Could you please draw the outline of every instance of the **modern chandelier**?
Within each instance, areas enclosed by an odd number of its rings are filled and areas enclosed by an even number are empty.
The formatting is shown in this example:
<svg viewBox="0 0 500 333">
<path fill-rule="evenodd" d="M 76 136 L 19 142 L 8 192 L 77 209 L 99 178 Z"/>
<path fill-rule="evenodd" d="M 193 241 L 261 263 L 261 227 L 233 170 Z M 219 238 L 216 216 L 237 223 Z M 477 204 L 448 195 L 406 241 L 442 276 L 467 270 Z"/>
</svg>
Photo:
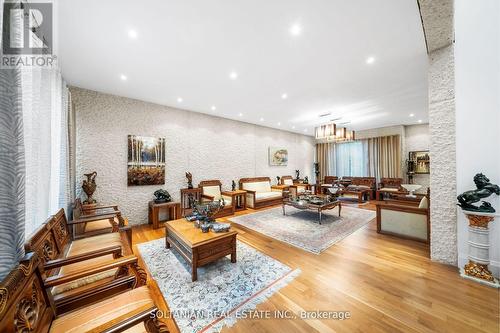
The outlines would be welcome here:
<svg viewBox="0 0 500 333">
<path fill-rule="evenodd" d="M 336 124 L 332 122 L 332 123 L 327 124 L 316 127 L 315 135 L 316 139 L 325 139 L 330 142 L 346 142 L 355 140 L 355 131 L 353 130 L 348 131 L 346 127 L 341 127 L 337 128 Z"/>
</svg>

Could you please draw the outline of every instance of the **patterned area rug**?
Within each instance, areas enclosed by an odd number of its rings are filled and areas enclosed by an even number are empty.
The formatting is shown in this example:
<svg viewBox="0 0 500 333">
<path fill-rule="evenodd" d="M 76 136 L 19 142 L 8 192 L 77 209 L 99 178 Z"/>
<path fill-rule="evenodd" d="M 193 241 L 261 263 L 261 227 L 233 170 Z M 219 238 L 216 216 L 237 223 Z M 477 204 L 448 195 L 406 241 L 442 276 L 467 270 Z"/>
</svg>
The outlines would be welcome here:
<svg viewBox="0 0 500 333">
<path fill-rule="evenodd" d="M 334 208 L 333 210 L 323 211 L 323 217 L 321 226 L 318 222 L 318 213 L 314 211 L 304 210 L 299 210 L 293 207 L 286 206 L 286 216 L 283 215 L 281 207 L 270 209 L 263 211 L 232 218 L 230 220 L 233 222 L 268 236 L 292 245 L 299 248 L 316 254 L 320 253 L 352 233 L 366 225 L 375 218 L 376 212 L 343 205 L 341 212 L 342 217 L 338 217 L 338 208 Z"/>
<path fill-rule="evenodd" d="M 253 309 L 300 274 L 300 270 L 293 270 L 289 267 L 245 244 L 238 240 L 237 247 L 237 263 L 231 263 L 228 256 L 198 269 L 198 281 L 191 282 L 190 267 L 186 264 L 185 260 L 174 251 L 165 248 L 165 239 L 160 239 L 138 245 L 139 251 L 153 278 L 157 283 L 181 332 L 219 332 L 224 325 L 232 326 L 238 318 L 244 317 L 245 312 Z"/>
</svg>

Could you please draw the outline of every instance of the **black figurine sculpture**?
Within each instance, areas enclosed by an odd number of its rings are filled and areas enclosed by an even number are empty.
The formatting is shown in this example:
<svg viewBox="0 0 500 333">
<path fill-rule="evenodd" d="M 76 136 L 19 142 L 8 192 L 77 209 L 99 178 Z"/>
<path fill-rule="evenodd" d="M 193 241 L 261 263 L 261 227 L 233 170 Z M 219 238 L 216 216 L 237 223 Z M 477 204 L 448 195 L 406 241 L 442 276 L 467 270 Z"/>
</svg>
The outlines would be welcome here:
<svg viewBox="0 0 500 333">
<path fill-rule="evenodd" d="M 163 189 L 159 189 L 153 193 L 155 197 L 155 203 L 160 203 L 169 202 L 172 200 L 170 195 L 167 191 Z"/>
<path fill-rule="evenodd" d="M 308 184 L 309 183 L 308 178 L 308 176 L 305 176 L 304 179 L 303 183 L 306 184 Z"/>
<path fill-rule="evenodd" d="M 482 201 L 482 205 L 478 206 L 472 204 L 478 202 L 482 199 L 486 198 L 493 194 L 500 195 L 500 186 L 493 184 L 491 184 L 489 179 L 481 173 L 479 173 L 474 176 L 474 182 L 477 188 L 478 189 L 467 191 L 457 196 L 458 204 L 463 210 L 478 212 L 494 213 L 496 209 L 494 209 L 489 202 Z"/>
<path fill-rule="evenodd" d="M 295 170 L 296 178 L 296 180 L 299 180 L 300 178 L 300 170 Z"/>
<path fill-rule="evenodd" d="M 236 183 L 233 179 L 232 181 L 232 191 L 235 191 L 236 189 Z"/>
<path fill-rule="evenodd" d="M 280 178 L 280 176 L 276 176 L 277 181 L 277 185 L 281 184 L 280 183 L 281 176 Z"/>
<path fill-rule="evenodd" d="M 187 179 L 188 185 L 188 189 L 193 189 L 192 178 L 192 174 L 190 172 L 186 172 L 186 174 L 185 174 Z"/>
</svg>

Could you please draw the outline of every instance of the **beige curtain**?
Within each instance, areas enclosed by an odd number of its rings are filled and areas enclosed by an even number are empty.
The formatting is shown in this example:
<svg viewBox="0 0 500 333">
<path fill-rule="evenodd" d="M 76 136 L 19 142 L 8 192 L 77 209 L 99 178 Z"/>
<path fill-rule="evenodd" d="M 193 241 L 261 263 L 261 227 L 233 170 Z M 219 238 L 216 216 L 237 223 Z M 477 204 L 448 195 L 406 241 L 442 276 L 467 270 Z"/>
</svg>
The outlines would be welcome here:
<svg viewBox="0 0 500 333">
<path fill-rule="evenodd" d="M 316 143 L 316 162 L 319 163 L 320 180 L 324 179 L 324 175 L 325 176 L 331 175 L 330 171 L 333 166 L 334 148 L 334 144 L 330 143 Z"/>
<path fill-rule="evenodd" d="M 391 136 L 369 138 L 364 141 L 367 146 L 368 158 L 367 162 L 368 164 L 368 177 L 376 177 L 378 181 L 382 177 L 398 178 L 402 177 L 401 158 L 401 139 L 399 135 L 395 135 Z"/>
</svg>

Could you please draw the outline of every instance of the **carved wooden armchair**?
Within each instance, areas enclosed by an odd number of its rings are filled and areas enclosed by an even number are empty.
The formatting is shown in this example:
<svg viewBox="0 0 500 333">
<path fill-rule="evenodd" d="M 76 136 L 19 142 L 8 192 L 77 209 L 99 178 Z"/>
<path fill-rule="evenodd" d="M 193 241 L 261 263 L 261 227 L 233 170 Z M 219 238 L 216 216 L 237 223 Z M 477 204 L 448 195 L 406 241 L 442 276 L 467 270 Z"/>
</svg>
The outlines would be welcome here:
<svg viewBox="0 0 500 333">
<path fill-rule="evenodd" d="M 345 189 L 341 191 L 343 196 L 350 196 L 358 199 L 358 203 L 362 203 L 366 197 L 372 199 L 374 198 L 374 194 L 376 183 L 376 177 L 351 177 L 351 184 L 347 185 Z"/>
<path fill-rule="evenodd" d="M 130 228 L 116 232 L 78 239 L 72 239 L 64 212 L 62 209 L 41 226 L 36 231 L 25 244 L 25 252 L 36 252 L 46 273 L 47 281 L 59 281 L 56 283 L 52 282 L 49 290 L 53 297 L 57 313 L 64 312 L 83 304 L 95 301 L 95 293 L 99 291 L 107 295 L 111 295 L 123 290 L 134 287 L 139 279 L 146 279 L 146 274 L 137 264 L 136 259 L 131 261 L 132 256 L 130 233 Z M 93 267 L 95 273 L 88 271 L 89 267 Z M 81 272 L 89 273 L 82 276 Z"/>
<path fill-rule="evenodd" d="M 0 333 L 19 333 L 23 332 L 42 333 L 50 332 L 54 333 L 81 332 L 121 332 L 125 331 L 142 332 L 168 332 L 166 325 L 155 317 L 157 309 L 147 286 L 141 286 L 106 299 L 96 291 L 96 303 L 84 306 L 74 311 L 63 314 L 58 314 L 51 294 L 45 290 L 61 282 L 56 279 L 45 279 L 41 261 L 36 253 L 29 252 L 21 261 L 5 278 L 0 284 Z M 92 272 L 93 269 L 89 268 L 85 271 Z M 82 275 L 86 272 L 82 271 L 78 275 Z M 99 270 L 94 268 L 94 272 Z M 115 265 L 110 263 L 109 266 Z"/>
<path fill-rule="evenodd" d="M 110 232 L 117 232 L 119 229 L 128 225 L 127 219 L 123 217 L 117 205 L 87 207 L 81 203 L 81 199 L 76 199 L 73 208 L 73 221 L 78 221 L 82 223 L 73 223 L 69 225 L 74 239 Z"/>
<path fill-rule="evenodd" d="M 220 200 L 224 200 L 225 204 L 224 208 L 218 213 L 214 216 L 215 218 L 232 215 L 234 214 L 236 201 L 232 194 L 224 191 L 222 191 L 222 183 L 218 180 L 206 180 L 200 182 L 198 187 L 201 188 L 202 193 L 201 195 L 202 199 L 211 201 Z"/>
<path fill-rule="evenodd" d="M 311 190 L 311 186 L 310 184 L 306 184 L 294 182 L 294 181 L 293 177 L 289 175 L 286 175 L 281 177 L 281 184 L 287 186 L 289 189 L 290 193 L 292 196 L 296 196 L 303 193 L 307 190 Z"/>
<path fill-rule="evenodd" d="M 385 193 L 396 193 L 402 191 L 402 189 L 401 185 L 404 179 L 400 178 L 381 178 L 381 180 L 378 185 L 378 187 L 376 193 L 376 200 L 382 200 Z"/>
<path fill-rule="evenodd" d="M 323 181 L 320 185 L 321 187 L 321 191 L 319 192 L 324 194 L 327 193 L 328 188 L 329 188 L 333 187 L 334 183 L 338 180 L 338 177 L 336 176 L 324 176 L 324 180 Z"/>
</svg>

